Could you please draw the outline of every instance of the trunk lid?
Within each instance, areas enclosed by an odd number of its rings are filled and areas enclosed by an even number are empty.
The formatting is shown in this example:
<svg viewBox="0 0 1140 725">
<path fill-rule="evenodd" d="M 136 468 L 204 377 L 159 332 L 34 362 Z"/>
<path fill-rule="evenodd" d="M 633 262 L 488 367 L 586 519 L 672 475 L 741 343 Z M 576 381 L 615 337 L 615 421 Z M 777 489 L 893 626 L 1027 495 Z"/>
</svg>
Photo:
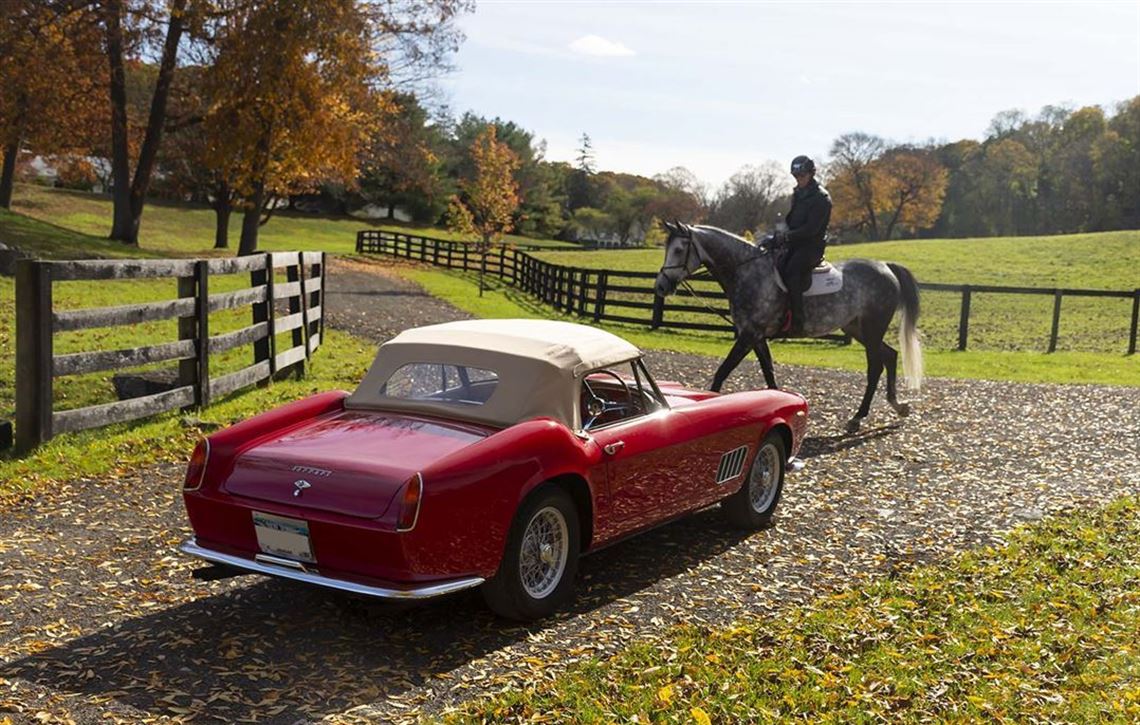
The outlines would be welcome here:
<svg viewBox="0 0 1140 725">
<path fill-rule="evenodd" d="M 481 440 L 493 432 L 475 426 L 381 412 L 341 411 L 335 414 L 316 418 L 263 440 L 238 456 L 222 490 L 232 495 L 370 519 L 383 516 L 397 492 L 411 476 L 434 461 L 454 451 Z"/>
</svg>

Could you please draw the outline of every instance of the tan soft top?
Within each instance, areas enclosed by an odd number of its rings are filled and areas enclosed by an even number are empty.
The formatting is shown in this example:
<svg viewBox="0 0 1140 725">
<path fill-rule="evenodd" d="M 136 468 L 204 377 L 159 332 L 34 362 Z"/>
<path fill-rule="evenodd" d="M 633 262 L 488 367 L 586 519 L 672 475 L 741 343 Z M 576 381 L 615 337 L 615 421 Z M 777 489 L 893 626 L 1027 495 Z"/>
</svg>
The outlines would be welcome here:
<svg viewBox="0 0 1140 725">
<path fill-rule="evenodd" d="M 577 430 L 579 426 L 579 381 L 587 372 L 640 357 L 640 350 L 615 335 L 589 326 L 549 320 L 506 319 L 482 319 L 446 323 L 406 330 L 381 346 L 372 367 L 356 391 L 346 401 L 346 407 L 420 413 L 506 426 L 539 416 L 550 416 Z M 429 400 L 415 400 L 381 396 L 379 390 L 395 371 L 411 363 L 450 363 L 495 371 L 499 378 L 497 389 L 483 405 L 474 406 Z"/>
</svg>

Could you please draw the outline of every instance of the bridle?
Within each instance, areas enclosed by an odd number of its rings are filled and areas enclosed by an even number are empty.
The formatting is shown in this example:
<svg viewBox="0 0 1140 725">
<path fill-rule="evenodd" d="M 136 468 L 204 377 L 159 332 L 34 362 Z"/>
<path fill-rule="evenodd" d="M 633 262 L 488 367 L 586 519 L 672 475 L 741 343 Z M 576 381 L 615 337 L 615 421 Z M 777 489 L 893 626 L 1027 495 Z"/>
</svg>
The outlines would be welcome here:
<svg viewBox="0 0 1140 725">
<path fill-rule="evenodd" d="M 691 233 L 685 236 L 677 235 L 681 239 L 686 240 L 684 260 L 679 264 L 667 265 L 662 266 L 660 272 L 664 273 L 666 270 L 680 268 L 689 273 L 678 281 L 678 284 L 703 307 L 720 317 L 730 325 L 735 327 L 734 321 L 729 317 L 705 302 L 691 285 L 689 281 L 703 266 L 707 271 L 707 266 L 701 257 L 699 249 L 697 251 L 698 265 L 689 271 L 688 264 L 696 244 Z"/>
</svg>

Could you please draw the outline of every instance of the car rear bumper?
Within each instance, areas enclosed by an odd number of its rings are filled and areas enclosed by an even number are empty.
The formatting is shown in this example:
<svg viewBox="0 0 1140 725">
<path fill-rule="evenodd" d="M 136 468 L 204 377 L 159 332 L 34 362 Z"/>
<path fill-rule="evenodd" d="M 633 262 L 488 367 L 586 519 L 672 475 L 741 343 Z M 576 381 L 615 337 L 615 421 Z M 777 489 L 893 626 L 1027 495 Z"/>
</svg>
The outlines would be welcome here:
<svg viewBox="0 0 1140 725">
<path fill-rule="evenodd" d="M 480 577 L 470 577 L 404 586 L 392 584 L 382 585 L 322 575 L 314 566 L 274 556 L 259 554 L 253 559 L 217 551 L 201 546 L 192 538 L 178 548 L 181 552 L 205 561 L 254 573 L 283 578 L 332 589 L 381 599 L 410 601 L 428 599 L 481 585 L 485 580 Z"/>
</svg>

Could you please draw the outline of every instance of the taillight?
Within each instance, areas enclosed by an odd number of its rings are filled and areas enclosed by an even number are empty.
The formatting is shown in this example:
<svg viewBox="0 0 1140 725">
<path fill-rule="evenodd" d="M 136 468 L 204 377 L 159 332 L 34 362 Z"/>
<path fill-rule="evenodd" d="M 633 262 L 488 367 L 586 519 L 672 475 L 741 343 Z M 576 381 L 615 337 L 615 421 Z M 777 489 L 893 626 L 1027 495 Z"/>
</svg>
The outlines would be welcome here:
<svg viewBox="0 0 1140 725">
<path fill-rule="evenodd" d="M 400 496 L 400 509 L 397 521 L 397 531 L 409 531 L 414 528 L 418 519 L 423 484 L 421 475 L 417 473 L 406 482 Z"/>
<path fill-rule="evenodd" d="M 207 463 L 209 455 L 209 441 L 203 438 L 196 446 L 193 452 L 188 465 L 186 476 L 184 483 L 184 490 L 196 490 L 201 487 L 203 482 Z"/>
</svg>

